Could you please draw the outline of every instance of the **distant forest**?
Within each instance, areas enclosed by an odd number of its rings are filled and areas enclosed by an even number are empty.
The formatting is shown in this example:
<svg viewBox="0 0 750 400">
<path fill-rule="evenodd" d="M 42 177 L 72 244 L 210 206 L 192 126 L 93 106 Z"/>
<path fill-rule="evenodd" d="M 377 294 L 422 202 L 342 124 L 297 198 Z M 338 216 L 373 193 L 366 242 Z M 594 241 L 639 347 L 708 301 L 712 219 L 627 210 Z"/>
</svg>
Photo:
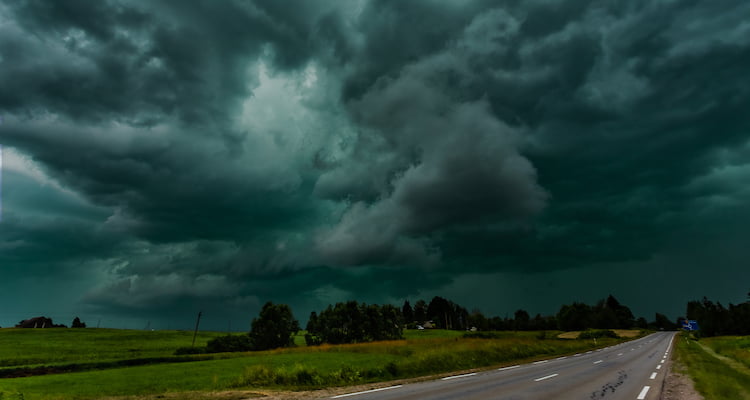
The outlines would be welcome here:
<svg viewBox="0 0 750 400">
<path fill-rule="evenodd" d="M 750 335 L 750 293 L 748 293 L 748 301 L 735 305 L 730 303 L 726 309 L 720 302 L 714 303 L 705 297 L 700 301 L 690 301 L 687 305 L 687 319 L 697 321 L 700 329 L 697 333 L 701 336 L 744 335 Z"/>
<path fill-rule="evenodd" d="M 459 330 L 466 330 L 474 328 L 478 330 L 558 330 L 570 331 L 590 329 L 628 329 L 632 328 L 653 329 L 676 329 L 677 325 L 662 314 L 656 313 L 653 321 L 649 322 L 643 317 L 636 319 L 630 309 L 619 301 L 611 295 L 593 305 L 576 302 L 561 307 L 557 314 L 544 316 L 537 314 L 533 317 L 523 309 L 516 310 L 512 318 L 508 316 L 502 318 L 497 316 L 491 317 L 486 316 L 476 309 L 470 312 L 465 308 L 449 300 L 435 296 L 428 304 L 423 300 L 417 301 L 413 306 L 406 300 L 402 307 L 402 316 L 407 328 L 416 328 L 417 326 Z"/>
</svg>

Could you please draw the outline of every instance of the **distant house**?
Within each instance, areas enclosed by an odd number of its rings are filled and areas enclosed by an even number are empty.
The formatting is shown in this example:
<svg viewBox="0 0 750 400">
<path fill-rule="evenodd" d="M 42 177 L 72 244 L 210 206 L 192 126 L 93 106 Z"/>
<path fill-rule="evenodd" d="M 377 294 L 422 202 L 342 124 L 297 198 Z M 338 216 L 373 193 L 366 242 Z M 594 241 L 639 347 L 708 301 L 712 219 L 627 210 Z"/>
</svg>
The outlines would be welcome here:
<svg viewBox="0 0 750 400">
<path fill-rule="evenodd" d="M 20 321 L 16 326 L 16 328 L 65 328 L 66 326 L 61 324 L 57 325 L 53 323 L 52 319 L 42 316 Z"/>
<path fill-rule="evenodd" d="M 433 321 L 429 320 L 431 321 L 426 321 L 423 325 L 424 328 L 427 329 L 432 329 L 436 328 L 436 327 Z"/>
</svg>

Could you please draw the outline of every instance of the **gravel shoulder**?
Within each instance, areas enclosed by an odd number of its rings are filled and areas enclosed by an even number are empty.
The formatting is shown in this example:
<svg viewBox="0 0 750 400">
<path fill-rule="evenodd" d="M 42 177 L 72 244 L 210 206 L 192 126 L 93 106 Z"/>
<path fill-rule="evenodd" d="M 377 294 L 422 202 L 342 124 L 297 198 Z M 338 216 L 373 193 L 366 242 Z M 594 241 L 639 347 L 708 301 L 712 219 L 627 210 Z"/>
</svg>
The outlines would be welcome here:
<svg viewBox="0 0 750 400">
<path fill-rule="evenodd" d="M 664 382 L 664 384 L 660 398 L 662 400 L 705 400 L 695 389 L 691 378 L 683 372 L 685 369 L 674 360 L 669 363 L 669 370 Z"/>
</svg>

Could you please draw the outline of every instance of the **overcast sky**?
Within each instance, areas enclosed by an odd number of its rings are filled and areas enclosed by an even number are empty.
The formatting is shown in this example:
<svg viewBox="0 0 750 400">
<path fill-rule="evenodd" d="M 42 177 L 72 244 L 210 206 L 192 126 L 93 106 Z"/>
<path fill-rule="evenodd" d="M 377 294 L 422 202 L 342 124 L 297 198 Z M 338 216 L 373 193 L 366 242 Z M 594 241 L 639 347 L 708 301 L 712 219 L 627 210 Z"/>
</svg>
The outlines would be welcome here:
<svg viewBox="0 0 750 400">
<path fill-rule="evenodd" d="M 549 315 L 573 300 L 591 303 L 610 294 L 650 321 L 656 311 L 674 318 L 684 314 L 685 302 L 705 296 L 725 304 L 745 301 L 750 283 L 750 3 L 744 0 L 500 1 L 375 0 L 317 1 L 52 1 L 10 0 L 0 3 L 0 143 L 2 147 L 2 220 L 0 224 L 0 326 L 9 326 L 25 318 L 45 314 L 66 325 L 77 315 L 90 325 L 135 328 L 189 328 L 202 309 L 206 328 L 243 330 L 265 301 L 289 303 L 300 320 L 333 302 L 348 300 L 396 304 L 439 295 L 490 315 L 511 315 L 518 308 Z"/>
</svg>

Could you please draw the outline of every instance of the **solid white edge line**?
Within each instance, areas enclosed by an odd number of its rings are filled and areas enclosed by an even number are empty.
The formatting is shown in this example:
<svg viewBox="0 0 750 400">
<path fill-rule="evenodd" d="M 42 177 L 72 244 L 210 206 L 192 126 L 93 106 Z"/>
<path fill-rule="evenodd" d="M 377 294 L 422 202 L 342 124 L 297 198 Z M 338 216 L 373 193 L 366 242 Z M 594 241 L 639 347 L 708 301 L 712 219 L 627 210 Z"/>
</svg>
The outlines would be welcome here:
<svg viewBox="0 0 750 400">
<path fill-rule="evenodd" d="M 622 356 L 623 354 L 624 353 L 621 353 L 617 354 L 617 356 Z"/>
<path fill-rule="evenodd" d="M 653 372 L 650 377 L 651 378 L 648 378 L 652 380 L 656 378 L 657 374 L 656 372 Z"/>
<path fill-rule="evenodd" d="M 545 376 L 540 378 L 534 379 L 535 382 L 537 382 L 551 378 L 558 376 L 560 374 L 550 374 L 552 375 Z"/>
<path fill-rule="evenodd" d="M 644 386 L 637 398 L 639 400 L 644 400 L 650 388 L 650 386 Z"/>
<path fill-rule="evenodd" d="M 499 368 L 498 371 L 501 371 L 508 370 L 520 367 L 520 365 L 512 365 L 514 366 L 502 367 L 504 368 Z"/>
<path fill-rule="evenodd" d="M 542 361 L 538 361 L 531 363 L 534 364 L 536 365 L 537 364 L 547 363 L 550 360 L 540 360 Z"/>
<path fill-rule="evenodd" d="M 402 385 L 395 385 L 397 386 L 393 386 L 382 388 L 374 389 L 366 391 L 359 392 L 340 395 L 334 396 L 330 398 L 332 399 L 342 398 L 346 397 L 377 392 L 387 390 L 398 388 L 404 386 Z"/>
<path fill-rule="evenodd" d="M 440 379 L 442 380 L 448 380 L 473 376 L 477 375 L 477 373 L 468 373 L 470 374 L 465 374 L 461 375 L 451 376 Z"/>
<path fill-rule="evenodd" d="M 603 362 L 603 360 L 600 360 L 593 362 L 593 364 L 597 364 Z"/>
</svg>

